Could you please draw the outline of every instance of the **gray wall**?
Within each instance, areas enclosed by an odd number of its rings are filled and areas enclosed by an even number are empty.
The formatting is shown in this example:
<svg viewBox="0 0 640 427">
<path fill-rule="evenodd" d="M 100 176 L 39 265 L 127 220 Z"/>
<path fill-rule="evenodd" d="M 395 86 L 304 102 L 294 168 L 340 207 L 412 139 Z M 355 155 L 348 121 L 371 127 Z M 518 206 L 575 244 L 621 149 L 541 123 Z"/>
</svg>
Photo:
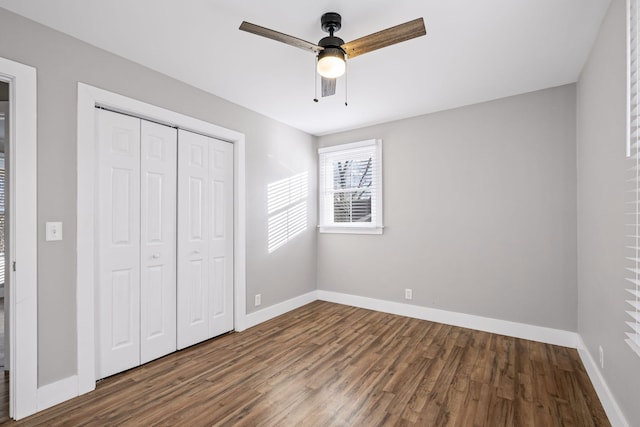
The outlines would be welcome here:
<svg viewBox="0 0 640 427">
<path fill-rule="evenodd" d="M 320 147 L 374 138 L 383 138 L 383 163 L 384 235 L 321 234 L 318 238 L 318 289 L 405 303 L 403 288 L 414 288 L 411 304 L 572 331 L 576 331 L 576 244 L 575 85 L 568 85 L 490 102 L 322 137 L 317 141 Z"/>
<path fill-rule="evenodd" d="M 578 330 L 594 360 L 599 361 L 598 346 L 602 345 L 604 352 L 604 367 L 601 371 L 608 385 L 631 425 L 640 425 L 640 407 L 637 400 L 640 395 L 640 359 L 624 342 L 628 307 L 624 301 L 630 296 L 625 291 L 625 229 L 624 204 L 628 162 L 625 157 L 626 123 L 626 44 L 625 0 L 613 0 L 590 56 L 578 82 L 577 101 L 578 142 L 577 146 L 578 172 Z"/>
<path fill-rule="evenodd" d="M 413 304 L 568 330 L 578 330 L 594 356 L 598 345 L 605 347 L 605 378 L 632 424 L 640 424 L 640 409 L 632 396 L 640 395 L 637 357 L 624 343 L 623 216 L 625 104 L 624 0 L 614 0 L 577 88 L 578 137 L 577 206 L 576 213 L 576 87 L 571 85 L 319 138 L 318 147 L 373 138 L 383 138 L 385 234 L 381 236 L 317 235 L 314 230 L 316 206 L 316 156 L 310 136 L 155 72 L 0 9 L 0 56 L 38 68 L 39 384 L 44 385 L 76 373 L 75 323 L 76 83 L 80 81 L 221 125 L 247 134 L 247 310 L 252 312 L 254 294 L 262 293 L 262 308 L 317 288 L 327 290 L 403 302 L 403 288 L 414 288 Z M 308 230 L 270 255 L 267 250 L 267 184 L 305 171 L 309 172 Z M 63 220 L 65 241 L 44 243 L 44 221 Z"/>
<path fill-rule="evenodd" d="M 37 68 L 38 102 L 38 368 L 39 385 L 44 385 L 76 373 L 76 327 L 75 323 L 76 255 L 76 94 L 79 81 L 220 125 L 246 134 L 247 230 L 247 310 L 254 311 L 253 294 L 262 293 L 262 308 L 315 289 L 316 267 L 316 191 L 316 161 L 313 138 L 306 134 L 126 60 L 98 49 L 0 8 L 0 56 Z M 309 229 L 271 255 L 267 250 L 267 215 L 266 194 L 267 184 L 309 170 Z M 51 220 L 64 221 L 64 242 L 44 242 L 44 223 Z"/>
</svg>

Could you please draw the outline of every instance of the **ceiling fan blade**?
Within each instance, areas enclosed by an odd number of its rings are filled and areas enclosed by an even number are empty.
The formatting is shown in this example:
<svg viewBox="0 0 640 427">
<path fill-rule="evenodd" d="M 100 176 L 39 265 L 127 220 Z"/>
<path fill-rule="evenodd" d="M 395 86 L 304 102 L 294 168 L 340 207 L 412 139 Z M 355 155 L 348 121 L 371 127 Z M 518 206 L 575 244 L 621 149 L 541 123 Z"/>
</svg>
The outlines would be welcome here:
<svg viewBox="0 0 640 427">
<path fill-rule="evenodd" d="M 316 53 L 324 49 L 323 48 L 313 43 L 273 30 L 263 27 L 244 21 L 243 21 L 239 28 L 241 30 L 278 41 L 308 51 Z"/>
<path fill-rule="evenodd" d="M 349 58 L 351 58 L 385 47 L 415 38 L 426 35 L 426 31 L 423 18 L 419 18 L 375 33 L 374 33 L 344 44 L 341 46 Z"/>
<path fill-rule="evenodd" d="M 336 88 L 336 78 L 330 78 L 322 77 L 321 80 L 321 89 L 322 97 L 331 96 L 335 94 Z"/>
</svg>

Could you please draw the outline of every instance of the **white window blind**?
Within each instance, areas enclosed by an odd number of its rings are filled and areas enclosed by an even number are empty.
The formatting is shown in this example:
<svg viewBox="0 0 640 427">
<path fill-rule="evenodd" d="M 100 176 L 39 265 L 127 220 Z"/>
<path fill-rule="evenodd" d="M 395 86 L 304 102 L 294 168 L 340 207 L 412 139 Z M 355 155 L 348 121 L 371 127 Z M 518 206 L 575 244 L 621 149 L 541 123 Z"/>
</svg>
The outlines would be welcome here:
<svg viewBox="0 0 640 427">
<path fill-rule="evenodd" d="M 370 140 L 360 142 L 318 149 L 320 178 L 319 182 L 320 232 L 367 233 L 382 234 L 382 187 L 381 140 Z"/>
<path fill-rule="evenodd" d="M 638 0 L 628 0 L 628 124 L 627 155 L 629 163 L 629 175 L 627 181 L 630 185 L 628 189 L 627 212 L 627 231 L 626 258 L 628 262 L 626 279 L 629 285 L 627 289 L 629 294 L 627 315 L 629 315 L 626 341 L 635 352 L 640 356 L 640 163 L 638 109 L 638 28 Z"/>
</svg>

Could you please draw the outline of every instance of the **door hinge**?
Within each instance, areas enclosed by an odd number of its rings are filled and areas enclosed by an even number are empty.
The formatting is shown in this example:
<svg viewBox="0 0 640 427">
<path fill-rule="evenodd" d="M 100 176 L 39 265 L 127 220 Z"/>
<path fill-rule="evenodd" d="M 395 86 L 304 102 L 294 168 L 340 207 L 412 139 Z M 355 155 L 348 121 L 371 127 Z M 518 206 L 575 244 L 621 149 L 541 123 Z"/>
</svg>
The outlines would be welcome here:
<svg viewBox="0 0 640 427">
<path fill-rule="evenodd" d="M 12 266 L 13 271 L 15 272 L 16 270 L 16 263 L 17 262 L 13 261 Z"/>
</svg>

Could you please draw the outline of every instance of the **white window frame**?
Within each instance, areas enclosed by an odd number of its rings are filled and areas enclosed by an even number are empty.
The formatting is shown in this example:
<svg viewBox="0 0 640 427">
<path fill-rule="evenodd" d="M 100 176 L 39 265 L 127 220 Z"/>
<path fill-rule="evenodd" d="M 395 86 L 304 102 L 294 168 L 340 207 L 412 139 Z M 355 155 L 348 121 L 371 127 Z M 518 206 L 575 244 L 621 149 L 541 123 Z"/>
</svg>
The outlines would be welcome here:
<svg viewBox="0 0 640 427">
<path fill-rule="evenodd" d="M 384 229 L 383 222 L 382 171 L 382 139 L 372 139 L 363 141 L 322 148 L 318 149 L 319 165 L 319 227 L 319 233 L 369 234 L 382 234 Z M 373 152 L 373 162 L 375 166 L 373 171 L 372 206 L 372 222 L 334 223 L 329 211 L 333 205 L 333 192 L 326 189 L 332 182 L 331 173 L 326 173 L 326 166 L 322 164 L 328 156 L 339 153 L 346 154 L 350 151 L 360 150 L 371 146 Z"/>
<path fill-rule="evenodd" d="M 628 181 L 630 185 L 626 192 L 628 196 L 625 213 L 628 219 L 625 223 L 626 233 L 626 273 L 625 277 L 627 286 L 626 313 L 627 317 L 625 332 L 627 337 L 626 342 L 634 352 L 640 356 L 640 146 L 640 141 L 638 117 L 638 106 L 639 98 L 638 89 L 639 71 L 638 54 L 639 6 L 639 0 L 627 0 L 627 7 L 627 128 L 626 153 L 628 160 Z"/>
</svg>

